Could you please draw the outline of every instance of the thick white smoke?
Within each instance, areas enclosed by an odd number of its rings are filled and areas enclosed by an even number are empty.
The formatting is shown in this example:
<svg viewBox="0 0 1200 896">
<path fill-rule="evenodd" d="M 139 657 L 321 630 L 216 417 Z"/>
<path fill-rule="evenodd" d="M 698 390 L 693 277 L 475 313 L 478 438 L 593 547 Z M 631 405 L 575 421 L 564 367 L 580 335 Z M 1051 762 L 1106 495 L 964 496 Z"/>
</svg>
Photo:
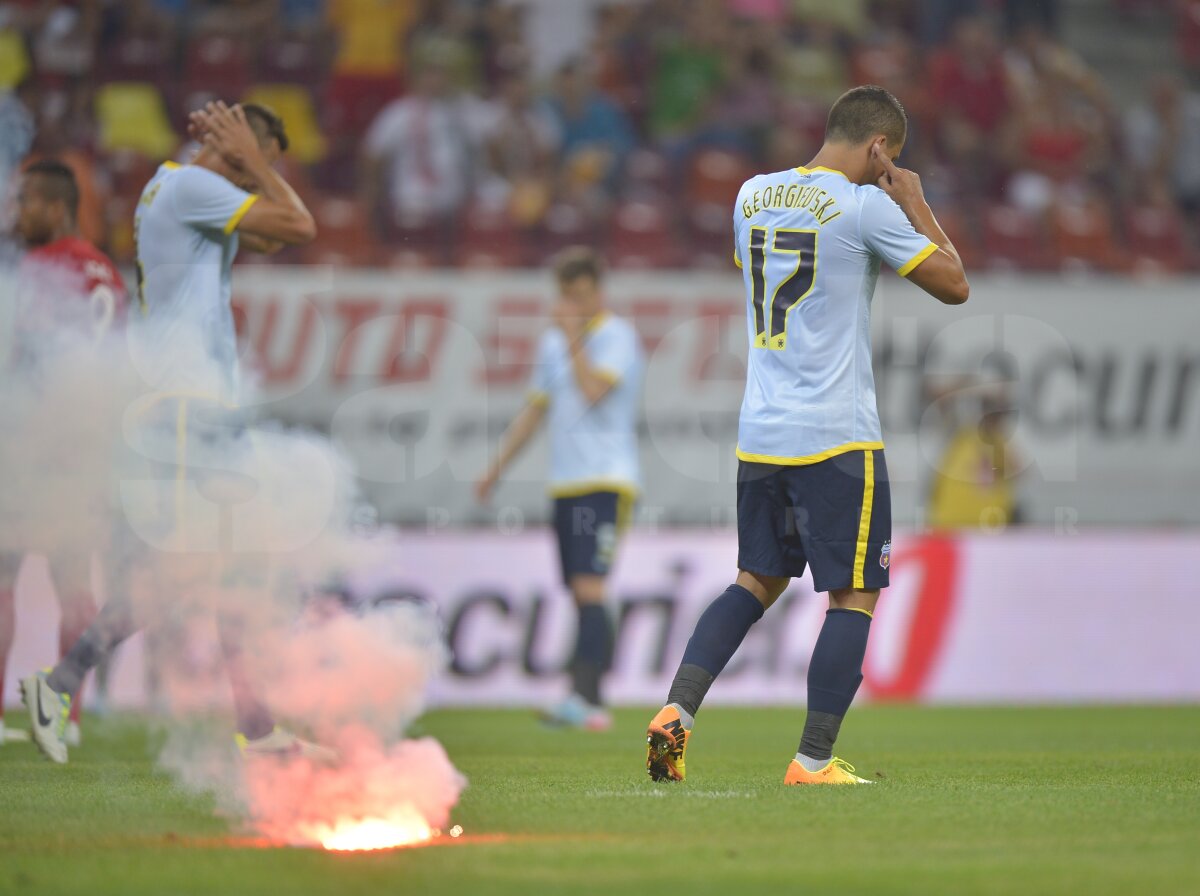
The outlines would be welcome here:
<svg viewBox="0 0 1200 896">
<path fill-rule="evenodd" d="M 10 260 L 0 268 L 3 373 L 0 382 L 0 552 L 76 556 L 99 555 L 109 579 L 110 601 L 127 596 L 138 620 L 147 624 L 154 699 L 170 728 L 160 760 L 188 786 L 216 793 L 219 805 L 278 842 L 309 843 L 323 839 L 315 832 L 353 821 L 417 814 L 431 827 L 442 826 L 465 783 L 435 741 L 404 741 L 404 730 L 421 710 L 426 686 L 445 659 L 435 618 L 417 605 L 359 609 L 327 595 L 330 584 L 382 558 L 388 540 L 372 526 L 355 489 L 353 470 L 327 439 L 257 422 L 213 397 L 224 373 L 202 350 L 205 333 L 175 332 L 169 344 L 132 346 L 122 327 L 98 333 L 92 308 L 52 273 L 17 269 Z M 237 753 L 215 631 L 219 617 L 241 634 L 245 675 L 281 725 L 338 751 L 337 762 L 245 760 Z M 157 370 L 179 370 L 186 354 L 187 384 L 165 384 Z"/>
</svg>

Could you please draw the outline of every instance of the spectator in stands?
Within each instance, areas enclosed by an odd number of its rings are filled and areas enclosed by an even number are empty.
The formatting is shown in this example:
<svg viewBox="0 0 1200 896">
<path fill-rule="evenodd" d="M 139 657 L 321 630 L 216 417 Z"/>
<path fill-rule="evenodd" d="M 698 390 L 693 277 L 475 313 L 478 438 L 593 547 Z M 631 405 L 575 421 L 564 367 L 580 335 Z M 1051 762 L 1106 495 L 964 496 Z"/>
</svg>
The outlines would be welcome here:
<svg viewBox="0 0 1200 896">
<path fill-rule="evenodd" d="M 1069 196 L 1077 198 L 1088 192 L 1087 179 L 1104 169 L 1110 158 L 1110 149 L 1103 126 L 1086 108 L 1071 102 L 1070 88 L 1059 78 L 1051 77 L 1042 82 L 1039 100 L 1025 103 L 1018 109 L 1010 143 L 1015 171 L 1009 183 L 1009 195 L 1014 204 L 1030 212 L 1041 213 L 1057 200 Z"/>
<path fill-rule="evenodd" d="M 964 382 L 951 391 L 938 393 L 932 389 L 933 405 L 940 414 L 946 442 L 934 472 L 928 499 L 928 523 L 935 530 L 970 529 L 996 530 L 1020 522 L 1019 481 L 1022 470 L 1021 456 L 1012 443 L 1015 410 L 1005 385 L 969 385 Z"/>
<path fill-rule="evenodd" d="M 418 61 L 411 95 L 393 101 L 381 111 L 365 135 L 362 173 L 365 198 L 375 206 L 376 219 L 387 228 L 406 230 L 421 226 L 449 225 L 471 195 L 484 115 L 481 103 L 457 91 L 450 83 L 450 74 L 437 59 Z"/>
<path fill-rule="evenodd" d="M 100 16 L 99 3 L 58 3 L 37 4 L 39 19 L 30 34 L 36 68 L 40 75 L 55 77 L 84 77 L 94 68 L 96 47 L 99 36 Z"/>
<path fill-rule="evenodd" d="M 613 190 L 625 158 L 634 145 L 634 133 L 624 113 L 613 101 L 595 88 L 591 71 L 582 61 L 574 60 L 563 66 L 558 75 L 556 93 L 548 102 L 548 109 L 561 134 L 561 155 L 564 174 L 568 182 L 577 185 L 603 185 Z"/>
<path fill-rule="evenodd" d="M 1150 86 L 1147 99 L 1130 110 L 1125 121 L 1126 150 L 1136 173 L 1135 181 L 1165 182 L 1181 207 L 1190 213 L 1200 212 L 1200 93 L 1187 90 L 1182 79 L 1173 73 L 1156 76 Z"/>
<path fill-rule="evenodd" d="M 452 87 L 476 92 L 480 91 L 482 65 L 475 45 L 478 14 L 474 7 L 461 3 L 433 4 L 411 33 L 409 51 L 412 59 L 436 59 L 448 74 Z"/>
<path fill-rule="evenodd" d="M 824 0 L 790 0 L 797 21 L 805 25 L 821 23 L 834 27 L 843 38 L 856 40 L 865 37 L 872 26 L 872 18 L 868 0 L 839 0 L 835 4 Z"/>
<path fill-rule="evenodd" d="M 279 10 L 277 0 L 219 0 L 221 2 L 211 3 L 195 11 L 191 21 L 192 32 L 202 34 L 218 34 L 239 39 L 249 39 L 251 35 L 259 37 L 278 22 Z"/>
<path fill-rule="evenodd" d="M 982 17 L 961 18 L 955 25 L 951 44 L 936 52 L 929 64 L 930 91 L 936 118 L 936 140 L 943 154 L 952 165 L 971 174 L 964 180 L 980 187 L 990 186 L 1000 165 L 1000 141 L 997 137 L 1003 130 L 1011 112 L 1007 76 L 995 29 Z"/>
<path fill-rule="evenodd" d="M 555 169 L 555 158 L 561 137 L 556 124 L 543 105 L 537 103 L 528 79 L 523 73 L 508 77 L 501 85 L 498 98 L 491 105 L 483 139 L 485 170 L 480 183 L 480 200 L 493 207 L 506 207 L 513 221 L 522 226 L 530 226 L 539 222 L 549 203 L 553 188 L 552 173 Z"/>
<path fill-rule="evenodd" d="M 775 69 L 774 81 L 781 96 L 790 101 L 811 101 L 820 114 L 819 126 L 822 134 L 824 130 L 824 114 L 836 99 L 850 87 L 846 56 L 840 44 L 837 28 L 829 22 L 814 21 L 804 24 L 801 40 L 780 35 L 780 43 L 774 55 Z"/>
<path fill-rule="evenodd" d="M 722 10 L 709 8 L 665 20 L 671 25 L 661 31 L 650 89 L 649 132 L 668 151 L 688 142 L 694 130 L 709 110 L 723 83 L 729 23 Z"/>
<path fill-rule="evenodd" d="M 325 104 L 329 129 L 336 135 L 358 136 L 379 111 L 401 92 L 406 65 L 405 41 L 417 19 L 419 0 L 390 0 L 384 4 L 376 0 L 329 0 L 328 13 L 330 26 L 336 37 L 336 52 Z"/>
</svg>

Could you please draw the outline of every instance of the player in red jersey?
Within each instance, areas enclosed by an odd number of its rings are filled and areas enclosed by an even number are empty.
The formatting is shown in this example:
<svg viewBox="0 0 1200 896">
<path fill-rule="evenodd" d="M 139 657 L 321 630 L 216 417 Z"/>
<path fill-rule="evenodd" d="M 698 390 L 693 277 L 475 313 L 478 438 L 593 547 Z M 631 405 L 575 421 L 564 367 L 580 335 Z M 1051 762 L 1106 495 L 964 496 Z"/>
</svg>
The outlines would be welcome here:
<svg viewBox="0 0 1200 896">
<path fill-rule="evenodd" d="M 19 190 L 17 233 L 28 248 L 18 273 L 19 308 L 17 322 L 16 364 L 26 363 L 48 340 L 42 337 L 51 327 L 79 325 L 84 336 L 99 337 L 123 320 L 126 306 L 126 293 L 122 278 L 109 257 L 78 235 L 77 219 L 79 188 L 71 168 L 55 160 L 42 160 L 25 169 Z M 59 653 L 69 649 L 96 616 L 96 607 L 91 587 L 91 558 L 87 553 L 49 550 L 49 567 L 60 606 Z M 3 692 L 4 675 L 14 635 L 14 589 L 23 554 L 10 550 L 0 550 L 0 696 Z M 80 701 L 73 700 L 66 734 L 68 741 L 78 743 Z M 0 745 L 4 742 L 3 702 L 0 698 Z M 9 738 L 18 739 L 21 735 L 10 731 Z M 47 550 L 48 546 L 28 545 L 32 548 Z"/>
</svg>

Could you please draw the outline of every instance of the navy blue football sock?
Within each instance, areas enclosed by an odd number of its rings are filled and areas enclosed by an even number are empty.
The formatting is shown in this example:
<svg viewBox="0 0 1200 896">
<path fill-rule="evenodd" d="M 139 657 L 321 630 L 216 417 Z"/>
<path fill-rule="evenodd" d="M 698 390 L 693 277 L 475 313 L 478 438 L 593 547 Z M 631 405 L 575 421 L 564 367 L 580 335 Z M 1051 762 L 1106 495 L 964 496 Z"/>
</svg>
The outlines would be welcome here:
<svg viewBox="0 0 1200 896">
<path fill-rule="evenodd" d="M 764 614 L 764 607 L 752 593 L 739 585 L 733 584 L 709 605 L 700 618 L 686 648 L 681 664 L 672 683 L 667 702 L 677 704 L 694 717 L 712 682 L 721 672 L 742 642 L 751 627 Z"/>
<path fill-rule="evenodd" d="M 829 759 L 843 719 L 850 706 L 862 680 L 862 668 L 872 616 L 860 610 L 834 608 L 829 610 L 813 651 L 808 672 L 808 710 L 799 753 L 814 759 Z"/>
<path fill-rule="evenodd" d="M 578 615 L 578 631 L 575 652 L 571 665 L 573 691 L 593 705 L 601 705 L 600 682 L 611 663 L 613 639 L 612 625 L 606 607 L 601 604 L 588 603 L 580 605 Z"/>
</svg>

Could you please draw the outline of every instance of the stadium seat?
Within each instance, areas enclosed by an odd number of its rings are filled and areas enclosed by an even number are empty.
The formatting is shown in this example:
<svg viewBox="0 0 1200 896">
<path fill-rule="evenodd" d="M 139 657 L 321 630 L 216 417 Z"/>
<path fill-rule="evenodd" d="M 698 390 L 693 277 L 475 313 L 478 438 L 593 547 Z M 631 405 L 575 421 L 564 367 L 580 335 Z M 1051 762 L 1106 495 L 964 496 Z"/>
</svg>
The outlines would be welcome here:
<svg viewBox="0 0 1200 896">
<path fill-rule="evenodd" d="M 302 262 L 308 264 L 330 264 L 352 266 L 372 266 L 380 260 L 380 250 L 371 232 L 367 212 L 363 204 L 357 200 L 340 197 L 324 197 L 314 201 L 310 207 L 317 224 L 318 236 L 314 241 L 303 248 L 300 255 Z"/>
<path fill-rule="evenodd" d="M 211 93 L 227 99 L 236 98 L 245 92 L 252 79 L 251 67 L 244 46 L 237 40 L 226 35 L 214 34 L 199 37 L 190 42 L 186 50 L 184 68 L 184 84 L 188 94 Z"/>
<path fill-rule="evenodd" d="M 730 210 L 742 184 L 757 172 L 752 163 L 741 155 L 722 150 L 706 149 L 696 153 L 688 166 L 687 199 L 692 204 L 714 203 Z"/>
<path fill-rule="evenodd" d="M 311 41 L 294 36 L 288 36 L 263 46 L 258 59 L 257 78 L 266 83 L 282 83 L 303 85 L 313 92 L 322 87 L 328 74 L 323 63 L 321 49 Z"/>
<path fill-rule="evenodd" d="M 1133 209 L 1126 217 L 1128 246 L 1133 256 L 1135 270 L 1161 269 L 1171 272 L 1181 271 L 1192 267 L 1195 261 L 1189 250 L 1184 222 L 1178 211 L 1169 207 L 1144 206 Z"/>
<path fill-rule="evenodd" d="M 531 250 L 531 261 L 536 265 L 545 264 L 563 249 L 575 245 L 595 246 L 597 236 L 595 229 L 582 208 L 576 205 L 564 202 L 557 202 L 548 209 L 541 227 L 529 234 L 532 241 Z"/>
<path fill-rule="evenodd" d="M 327 149 L 326 141 L 320 130 L 311 96 L 306 88 L 292 84 L 270 84 L 253 87 L 243 98 L 245 102 L 254 103 L 269 107 L 284 121 L 290 143 L 289 154 L 304 165 L 317 163 L 325 157 Z"/>
<path fill-rule="evenodd" d="M 670 208 L 662 203 L 642 200 L 630 200 L 616 208 L 610 227 L 608 243 L 608 258 L 612 266 L 618 269 L 647 270 L 676 267 L 679 262 L 674 240 Z"/>
<path fill-rule="evenodd" d="M 1052 257 L 1042 223 L 1038 217 L 1009 205 L 1000 204 L 991 206 L 985 210 L 983 218 L 983 247 L 987 256 L 987 264 L 991 267 L 1021 270 L 1046 270 L 1052 266 Z"/>
<path fill-rule="evenodd" d="M 125 149 L 135 151 L 155 160 L 165 159 L 174 151 L 178 140 L 168 121 L 161 94 L 154 84 L 139 82 L 118 82 L 101 86 L 95 95 L 94 106 L 99 132 L 98 147 L 107 152 Z"/>
<path fill-rule="evenodd" d="M 1193 69 L 1200 68 L 1200 0 L 1183 0 L 1178 5 L 1178 20 L 1177 37 L 1180 56 L 1186 65 Z"/>
<path fill-rule="evenodd" d="M 1106 202 L 1096 196 L 1083 201 L 1058 203 L 1054 206 L 1050 218 L 1053 247 L 1059 263 L 1064 267 L 1081 267 L 1110 271 L 1121 270 L 1127 267 L 1127 254 L 1117 245 L 1114 235 L 1112 210 Z"/>
<path fill-rule="evenodd" d="M 462 217 L 462 221 L 455 247 L 455 257 L 458 265 L 467 268 L 518 268 L 524 260 L 521 241 L 519 232 L 504 208 L 476 205 L 466 210 Z"/>
<path fill-rule="evenodd" d="M 6 90 L 16 87 L 24 80 L 30 69 L 30 60 L 21 34 L 14 29 L 4 28 L 0 30 L 0 89 Z"/>
<path fill-rule="evenodd" d="M 144 187 L 155 173 L 160 160 L 149 158 L 138 151 L 120 150 L 107 155 L 106 165 L 110 181 L 110 191 L 113 196 L 135 202 L 139 199 Z"/>
<path fill-rule="evenodd" d="M 626 159 L 624 168 L 625 194 L 632 198 L 639 198 L 666 193 L 670 187 L 670 170 L 668 162 L 662 154 L 647 148 L 639 148 L 632 151 Z"/>
<path fill-rule="evenodd" d="M 101 58 L 103 79 L 107 81 L 141 81 L 152 82 L 164 86 L 173 80 L 172 59 L 172 45 L 170 40 L 156 35 L 144 34 L 130 34 L 115 41 L 109 51 Z"/>
</svg>

